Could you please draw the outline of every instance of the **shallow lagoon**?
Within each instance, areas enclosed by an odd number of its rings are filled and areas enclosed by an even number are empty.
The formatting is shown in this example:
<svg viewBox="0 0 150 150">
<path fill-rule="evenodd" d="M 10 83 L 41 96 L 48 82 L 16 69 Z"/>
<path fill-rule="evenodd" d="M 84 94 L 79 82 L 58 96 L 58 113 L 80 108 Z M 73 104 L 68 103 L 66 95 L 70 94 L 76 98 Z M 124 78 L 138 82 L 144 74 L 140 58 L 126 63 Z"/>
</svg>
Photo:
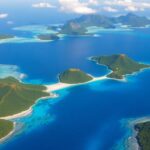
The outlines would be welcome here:
<svg viewBox="0 0 150 150">
<path fill-rule="evenodd" d="M 58 30 L 56 30 L 48 29 L 49 25 L 28 25 L 24 26 L 20 26 L 16 27 L 10 29 L 12 33 L 10 33 L 16 37 L 12 38 L 11 38 L 0 40 L 0 44 L 11 43 L 34 43 L 47 42 L 51 42 L 54 40 L 40 40 L 38 37 L 38 35 L 49 34 L 58 34 L 59 37 L 60 37 L 60 40 L 64 38 L 62 37 L 66 36 L 62 34 L 59 34 L 58 33 Z M 53 25 L 56 27 L 59 25 Z"/>
</svg>

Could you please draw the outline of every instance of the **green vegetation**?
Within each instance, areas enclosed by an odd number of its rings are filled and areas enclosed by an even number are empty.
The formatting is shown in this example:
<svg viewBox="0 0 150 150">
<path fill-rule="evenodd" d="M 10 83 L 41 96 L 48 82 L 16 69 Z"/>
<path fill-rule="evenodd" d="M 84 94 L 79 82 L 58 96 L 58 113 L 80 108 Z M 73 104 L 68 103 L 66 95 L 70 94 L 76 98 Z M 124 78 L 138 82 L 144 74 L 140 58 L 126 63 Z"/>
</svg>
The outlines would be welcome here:
<svg viewBox="0 0 150 150">
<path fill-rule="evenodd" d="M 60 74 L 59 77 L 60 82 L 65 83 L 71 84 L 75 84 L 87 82 L 93 79 L 91 76 L 78 69 L 71 69 L 67 70 Z"/>
<path fill-rule="evenodd" d="M 13 38 L 15 37 L 12 35 L 0 35 L 0 40 L 8 39 Z"/>
<path fill-rule="evenodd" d="M 127 15 L 118 17 L 117 20 L 117 22 L 119 22 L 125 25 L 128 25 L 132 27 L 143 27 L 147 25 L 150 25 L 150 20 L 147 18 L 142 16 L 138 16 L 132 13 L 128 13 Z"/>
<path fill-rule="evenodd" d="M 46 90 L 46 87 L 39 85 L 35 85 L 25 84 L 20 82 L 16 79 L 12 77 L 7 77 L 9 78 L 1 79 L 0 80 L 0 116 L 1 118 L 13 115 L 19 113 L 28 109 L 34 104 L 36 100 L 42 97 L 49 96 L 50 94 L 43 91 Z M 8 135 L 13 129 L 13 122 L 1 119 L 0 120 L 0 139 Z"/>
<path fill-rule="evenodd" d="M 140 69 L 149 68 L 150 66 L 150 65 L 147 65 L 139 63 L 133 60 L 126 55 L 122 54 L 115 54 L 117 55 L 106 56 L 92 57 L 91 59 L 92 61 L 96 61 L 99 64 L 106 65 L 111 71 L 112 69 L 112 73 L 108 75 L 108 77 L 113 78 L 119 79 L 123 79 L 124 75 L 131 74 L 135 72 L 142 70 Z"/>
<path fill-rule="evenodd" d="M 45 34 L 41 35 L 38 35 L 38 38 L 41 40 L 58 40 L 60 38 L 56 35 L 52 34 Z"/>
<path fill-rule="evenodd" d="M 86 34 L 86 32 L 87 30 L 79 24 L 74 22 L 69 22 L 63 26 L 61 32 L 62 34 L 75 35 L 82 35 Z"/>
<path fill-rule="evenodd" d="M 96 14 L 92 14 L 88 15 L 84 15 L 79 18 L 75 19 L 74 21 L 78 23 L 83 27 L 86 28 L 91 26 L 95 26 L 105 28 L 115 28 L 114 23 L 112 18 L 102 15 Z"/>
<path fill-rule="evenodd" d="M 132 13 L 127 13 L 129 14 L 117 17 L 109 17 L 97 14 L 84 15 L 78 18 L 74 19 L 71 20 L 64 24 L 62 27 L 61 33 L 63 34 L 76 35 L 82 35 L 87 34 L 87 27 L 91 27 L 96 26 L 94 27 L 99 27 L 107 29 L 111 29 L 116 28 L 116 24 L 129 25 L 127 26 L 134 27 L 145 27 L 146 25 L 150 25 L 150 20 L 148 18 L 136 15 Z"/>
<path fill-rule="evenodd" d="M 104 16 L 98 15 L 94 14 L 96 15 L 84 15 L 78 18 L 68 21 L 62 28 L 61 33 L 65 34 L 74 35 L 82 35 L 87 34 L 87 29 L 85 28 L 92 26 L 96 26 L 106 28 L 113 28 L 115 27 L 109 18 Z"/>
<path fill-rule="evenodd" d="M 13 122 L 6 120 L 4 120 L 0 119 L 0 139 L 1 139 L 9 134 L 13 129 Z"/>
<path fill-rule="evenodd" d="M 16 79 L 12 77 L 7 77 L 9 78 L 1 79 L 0 80 L 0 117 L 10 116 L 11 115 L 19 113 L 28 109 L 34 104 L 36 100 L 40 98 L 45 96 L 49 96 L 49 93 L 44 92 L 45 89 L 46 91 L 46 87 L 38 85 L 32 85 L 24 84 L 20 82 Z"/>
<path fill-rule="evenodd" d="M 150 122 L 146 122 L 144 123 L 140 123 L 136 125 L 135 124 L 135 128 L 138 132 L 138 133 L 137 137 L 136 137 L 141 148 L 141 150 L 150 150 Z"/>
</svg>

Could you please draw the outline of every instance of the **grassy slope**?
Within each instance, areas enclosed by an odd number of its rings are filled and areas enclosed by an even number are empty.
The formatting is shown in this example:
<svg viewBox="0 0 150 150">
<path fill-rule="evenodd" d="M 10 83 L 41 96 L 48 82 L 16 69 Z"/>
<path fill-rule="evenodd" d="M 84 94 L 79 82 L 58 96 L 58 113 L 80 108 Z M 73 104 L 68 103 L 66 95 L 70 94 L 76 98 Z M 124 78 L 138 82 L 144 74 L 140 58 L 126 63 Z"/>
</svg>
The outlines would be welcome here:
<svg viewBox="0 0 150 150">
<path fill-rule="evenodd" d="M 141 123 L 136 125 L 135 128 L 137 130 L 138 130 L 137 140 L 138 140 L 140 147 L 141 145 L 141 150 L 150 150 L 150 122 L 145 122 L 147 123 Z"/>
<path fill-rule="evenodd" d="M 92 77 L 88 75 L 82 71 L 78 69 L 71 69 L 67 70 L 65 72 L 61 73 L 59 77 L 61 83 L 62 82 L 63 83 L 74 84 L 87 82 L 93 79 L 92 78 Z"/>
<path fill-rule="evenodd" d="M 122 79 L 124 75 L 131 74 L 140 70 L 140 69 L 144 69 L 145 68 L 150 67 L 149 65 L 147 65 L 141 64 L 131 59 L 127 56 L 122 54 L 118 55 L 104 56 L 97 57 L 93 57 L 92 60 L 96 61 L 99 64 L 106 65 L 109 69 L 113 71 L 112 73 L 108 75 L 108 77 L 120 79 Z"/>
<path fill-rule="evenodd" d="M 5 120 L 1 120 L 0 118 L 0 139 L 4 137 L 10 133 L 13 129 L 13 122 Z"/>
<path fill-rule="evenodd" d="M 7 116 L 19 113 L 28 109 L 29 109 L 29 107 L 33 105 L 37 99 L 42 97 L 45 96 L 49 96 L 49 93 L 43 92 L 43 90 L 47 89 L 43 86 L 39 86 L 29 85 L 21 83 L 17 80 L 11 77 L 4 79 L 0 79 L 0 117 L 2 117 Z"/>
</svg>

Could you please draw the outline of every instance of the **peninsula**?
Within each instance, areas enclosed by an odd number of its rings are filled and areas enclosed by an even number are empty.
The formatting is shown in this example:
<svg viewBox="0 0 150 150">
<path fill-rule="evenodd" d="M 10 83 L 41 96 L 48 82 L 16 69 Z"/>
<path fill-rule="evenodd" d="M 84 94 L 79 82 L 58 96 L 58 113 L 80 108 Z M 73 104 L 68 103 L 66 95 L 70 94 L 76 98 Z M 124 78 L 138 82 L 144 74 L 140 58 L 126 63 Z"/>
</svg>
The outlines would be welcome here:
<svg viewBox="0 0 150 150">
<path fill-rule="evenodd" d="M 9 78 L 1 79 L 0 80 L 0 139 L 1 139 L 8 135 L 13 129 L 13 122 L 9 121 L 8 122 L 5 118 L 13 116 L 21 113 L 27 110 L 39 99 L 43 97 L 47 97 L 51 95 L 47 92 L 44 91 L 46 91 L 46 87 L 40 85 L 36 85 L 26 84 L 22 83 L 16 79 L 12 77 L 7 77 Z"/>
<path fill-rule="evenodd" d="M 93 77 L 87 74 L 79 69 L 75 69 L 74 68 L 67 70 L 62 73 L 59 75 L 59 79 L 61 83 L 74 84 L 84 83 L 89 81 L 93 79 Z"/>
<path fill-rule="evenodd" d="M 100 65 L 104 65 L 108 67 L 108 68 L 113 72 L 108 75 L 107 76 L 107 77 L 112 78 L 119 79 L 123 79 L 125 75 L 132 74 L 132 73 L 140 71 L 141 69 L 150 68 L 150 65 L 146 65 L 146 64 L 139 63 L 128 57 L 127 55 L 123 54 L 115 54 L 117 55 L 105 56 L 101 56 L 91 57 L 91 60 L 96 62 L 96 63 Z"/>
</svg>

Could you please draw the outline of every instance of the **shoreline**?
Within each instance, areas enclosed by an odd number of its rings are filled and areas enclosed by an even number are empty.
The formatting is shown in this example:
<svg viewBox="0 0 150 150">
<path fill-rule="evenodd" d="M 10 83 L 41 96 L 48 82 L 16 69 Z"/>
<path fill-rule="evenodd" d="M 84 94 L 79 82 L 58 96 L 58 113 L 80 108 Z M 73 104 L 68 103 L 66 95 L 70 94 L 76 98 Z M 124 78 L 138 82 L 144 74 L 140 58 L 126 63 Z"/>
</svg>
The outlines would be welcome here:
<svg viewBox="0 0 150 150">
<path fill-rule="evenodd" d="M 0 117 L 0 119 L 5 120 L 9 120 L 13 122 L 13 130 L 7 134 L 7 135 L 0 139 L 0 144 L 3 143 L 3 142 L 11 137 L 14 132 L 15 134 L 16 128 L 15 130 L 16 126 L 16 122 L 12 120 L 15 119 L 22 118 L 32 114 L 33 109 L 31 108 L 36 104 L 36 102 L 40 100 L 45 100 L 49 98 L 56 98 L 57 96 L 57 95 L 52 93 L 52 95 L 46 97 L 42 97 L 38 99 L 37 100 L 35 103 L 35 104 L 34 104 L 28 109 L 19 113 L 12 115 L 4 117 Z"/>
<path fill-rule="evenodd" d="M 127 140 L 127 144 L 128 146 L 127 150 L 140 150 L 140 145 L 139 144 L 136 135 L 137 137 L 138 132 L 135 128 L 135 125 L 140 123 L 149 122 L 150 121 L 150 117 L 148 116 L 146 117 L 145 117 L 134 119 L 130 121 L 129 121 L 128 125 L 129 123 L 129 128 L 130 128 L 132 133 L 131 134 L 128 138 Z"/>
<path fill-rule="evenodd" d="M 4 117 L 0 117 L 0 119 L 5 120 L 10 120 L 18 118 L 20 118 L 30 115 L 32 112 L 32 105 L 29 109 L 16 114 Z"/>
<path fill-rule="evenodd" d="M 46 97 L 42 97 L 38 99 L 37 100 L 30 108 L 26 110 L 19 113 L 8 116 L 2 117 L 0 117 L 0 119 L 5 120 L 11 120 L 24 117 L 29 115 L 32 114 L 33 109 L 32 108 L 36 103 L 37 101 L 41 100 L 45 100 L 51 98 L 56 98 L 57 96 L 57 94 L 53 94 L 52 92 L 52 95 Z"/>
<path fill-rule="evenodd" d="M 0 145 L 2 143 L 13 135 L 14 132 L 15 134 L 15 130 L 16 124 L 17 123 L 13 122 L 13 130 L 7 134 L 7 135 L 0 139 Z"/>
</svg>

